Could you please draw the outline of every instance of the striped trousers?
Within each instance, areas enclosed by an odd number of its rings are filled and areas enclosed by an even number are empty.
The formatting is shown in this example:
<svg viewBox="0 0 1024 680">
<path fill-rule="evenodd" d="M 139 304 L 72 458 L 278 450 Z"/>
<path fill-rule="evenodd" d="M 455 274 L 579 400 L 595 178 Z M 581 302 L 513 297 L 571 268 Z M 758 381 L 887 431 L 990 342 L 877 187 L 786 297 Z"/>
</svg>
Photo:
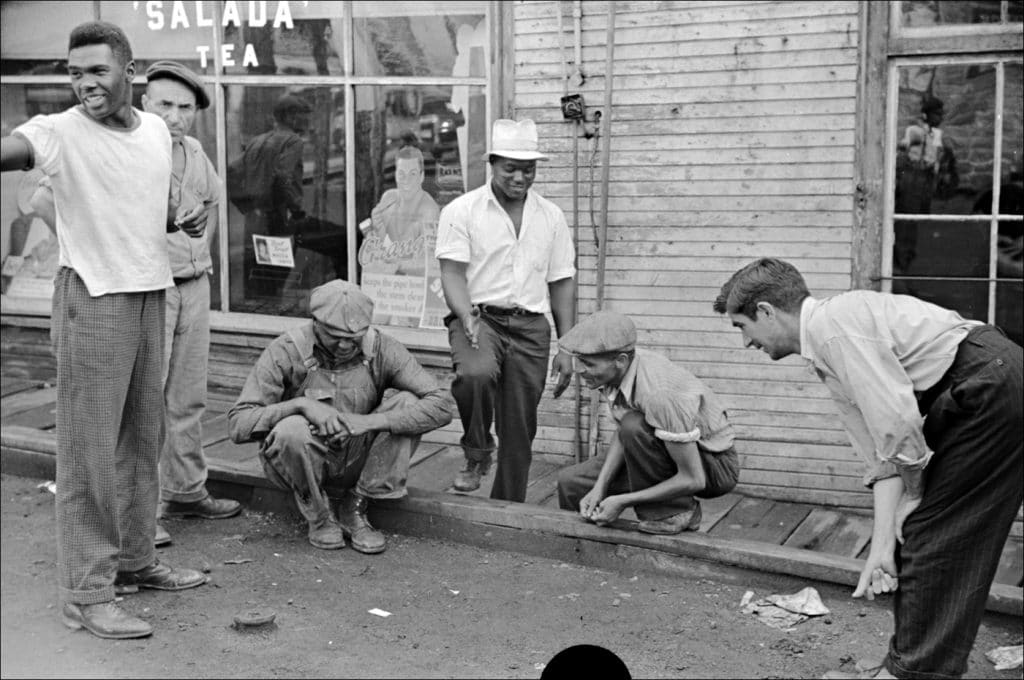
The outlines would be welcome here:
<svg viewBox="0 0 1024 680">
<path fill-rule="evenodd" d="M 934 455 L 925 471 L 923 501 L 904 523 L 905 543 L 896 550 L 899 585 L 894 597 L 894 628 L 885 665 L 898 678 L 957 678 L 967 670 L 967 660 L 979 628 L 1002 549 L 1024 495 L 1022 443 L 1022 349 L 993 326 L 979 326 L 961 342 L 955 361 L 938 387 L 920 405 L 925 416 L 924 435 Z"/>
<path fill-rule="evenodd" d="M 57 404 L 56 519 L 58 546 L 59 593 L 63 602 L 91 604 L 113 600 L 116 572 L 141 569 L 155 561 L 153 541 L 158 493 L 157 463 L 164 436 L 164 412 L 162 392 L 162 363 L 165 290 L 91 296 L 75 271 L 63 266 L 56 275 L 52 319 L 52 340 L 57 361 Z"/>
</svg>

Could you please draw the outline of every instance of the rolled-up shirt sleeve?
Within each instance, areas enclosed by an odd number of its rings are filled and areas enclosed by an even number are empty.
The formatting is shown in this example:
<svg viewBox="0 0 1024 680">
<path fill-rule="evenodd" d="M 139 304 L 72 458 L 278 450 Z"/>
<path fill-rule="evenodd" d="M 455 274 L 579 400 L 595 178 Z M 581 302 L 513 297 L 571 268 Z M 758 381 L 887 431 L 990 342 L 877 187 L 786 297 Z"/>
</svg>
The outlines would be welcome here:
<svg viewBox="0 0 1024 680">
<path fill-rule="evenodd" d="M 448 390 L 442 387 L 422 366 L 401 343 L 386 336 L 381 335 L 380 360 L 386 386 L 417 395 L 418 400 L 404 408 L 384 412 L 387 418 L 389 432 L 406 435 L 420 434 L 439 428 L 451 422 L 453 415 L 453 401 Z"/>
<path fill-rule="evenodd" d="M 912 382 L 892 350 L 883 341 L 849 336 L 832 338 L 822 348 L 820 356 L 834 373 L 839 384 L 830 387 L 843 420 L 857 449 L 872 462 L 866 481 L 869 485 L 878 479 L 909 473 L 921 473 L 934 453 L 927 446 L 923 432 L 923 418 L 919 412 Z"/>
<path fill-rule="evenodd" d="M 698 423 L 699 397 L 688 393 L 675 393 L 667 391 L 660 391 L 647 397 L 643 405 L 645 420 L 655 431 L 656 437 L 663 441 L 677 443 L 695 442 L 701 439 L 702 433 Z"/>
<path fill-rule="evenodd" d="M 270 344 L 263 352 L 250 372 L 238 398 L 228 413 L 229 434 L 233 442 L 240 443 L 263 439 L 278 422 L 285 417 L 288 409 L 280 403 L 294 398 L 285 396 L 295 390 L 297 378 L 294 372 L 294 366 L 303 364 L 298 356 L 290 358 L 284 344 L 280 338 Z"/>
<path fill-rule="evenodd" d="M 559 211 L 554 211 L 554 238 L 549 260 L 546 281 L 550 283 L 574 276 L 576 272 L 575 267 L 575 251 L 572 237 L 563 213 Z"/>
</svg>

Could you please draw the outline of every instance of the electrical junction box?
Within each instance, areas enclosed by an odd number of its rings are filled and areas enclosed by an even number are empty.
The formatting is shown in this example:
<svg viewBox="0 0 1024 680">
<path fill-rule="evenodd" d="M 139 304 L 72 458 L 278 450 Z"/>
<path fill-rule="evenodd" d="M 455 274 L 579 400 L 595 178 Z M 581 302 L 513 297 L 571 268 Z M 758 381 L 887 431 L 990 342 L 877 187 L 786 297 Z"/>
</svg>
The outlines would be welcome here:
<svg viewBox="0 0 1024 680">
<path fill-rule="evenodd" d="M 582 95 L 578 94 L 572 94 L 561 97 L 561 108 L 564 120 L 585 120 L 585 108 Z"/>
</svg>

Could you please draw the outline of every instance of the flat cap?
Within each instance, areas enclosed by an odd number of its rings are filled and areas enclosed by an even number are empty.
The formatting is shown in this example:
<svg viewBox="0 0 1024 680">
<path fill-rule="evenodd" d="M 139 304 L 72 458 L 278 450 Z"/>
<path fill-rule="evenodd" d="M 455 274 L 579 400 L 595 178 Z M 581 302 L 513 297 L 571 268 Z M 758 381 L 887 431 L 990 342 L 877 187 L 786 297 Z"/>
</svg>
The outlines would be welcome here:
<svg viewBox="0 0 1024 680">
<path fill-rule="evenodd" d="M 202 82 L 194 72 L 179 62 L 168 60 L 161 60 L 155 62 L 148 67 L 145 74 L 147 81 L 163 78 L 169 78 L 180 82 L 190 88 L 196 96 L 196 105 L 198 109 L 205 109 L 209 107 L 210 101 Z"/>
<path fill-rule="evenodd" d="M 621 351 L 628 351 L 634 349 L 636 344 L 636 328 L 631 319 L 624 315 L 609 311 L 598 311 L 586 317 L 580 321 L 557 342 L 563 350 L 575 355 L 590 355 Z"/>
<path fill-rule="evenodd" d="M 374 302 L 354 283 L 336 279 L 314 288 L 310 296 L 310 312 L 313 318 L 340 333 L 356 336 L 362 333 L 369 327 L 374 312 Z"/>
</svg>

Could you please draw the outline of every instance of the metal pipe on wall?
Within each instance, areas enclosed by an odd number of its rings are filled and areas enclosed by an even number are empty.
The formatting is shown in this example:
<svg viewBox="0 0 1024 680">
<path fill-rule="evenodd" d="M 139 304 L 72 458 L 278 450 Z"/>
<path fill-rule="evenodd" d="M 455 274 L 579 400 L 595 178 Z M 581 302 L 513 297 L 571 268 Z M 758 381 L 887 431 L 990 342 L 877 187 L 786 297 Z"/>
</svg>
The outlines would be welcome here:
<svg viewBox="0 0 1024 680">
<path fill-rule="evenodd" d="M 606 34 L 605 89 L 604 106 L 601 118 L 600 136 L 604 138 L 604 143 L 601 149 L 601 163 L 602 175 L 601 182 L 600 233 L 598 243 L 596 298 L 596 310 L 603 310 L 604 302 L 605 272 L 607 252 L 608 212 L 610 173 L 610 146 L 611 140 L 610 131 L 612 107 L 614 56 L 615 2 L 612 0 L 607 3 L 608 11 Z M 600 432 L 599 421 L 599 398 L 595 391 L 591 393 L 590 418 L 589 457 L 596 456 Z"/>
</svg>

